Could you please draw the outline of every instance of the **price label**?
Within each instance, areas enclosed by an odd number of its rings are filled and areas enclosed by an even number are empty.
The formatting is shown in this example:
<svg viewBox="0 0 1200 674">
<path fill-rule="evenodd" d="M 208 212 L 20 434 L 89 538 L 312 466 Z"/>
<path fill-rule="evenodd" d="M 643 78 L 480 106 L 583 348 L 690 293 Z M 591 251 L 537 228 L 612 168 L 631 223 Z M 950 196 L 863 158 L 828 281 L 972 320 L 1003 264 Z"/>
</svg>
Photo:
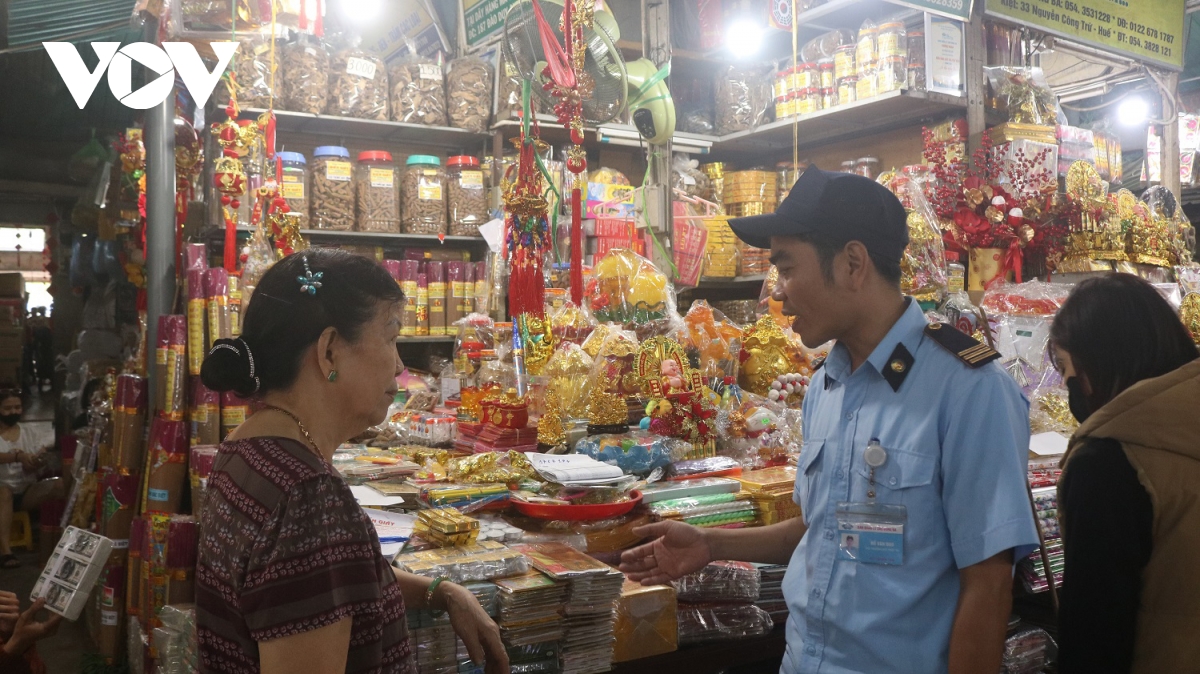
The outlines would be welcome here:
<svg viewBox="0 0 1200 674">
<path fill-rule="evenodd" d="M 461 175 L 461 184 L 465 187 L 483 187 L 483 175 L 482 171 L 463 171 Z"/>
<path fill-rule="evenodd" d="M 421 79 L 434 80 L 442 80 L 442 72 L 441 67 L 436 64 L 419 64 L 419 75 Z"/>
<path fill-rule="evenodd" d="M 257 56 L 261 55 L 269 51 L 272 43 L 269 42 L 257 45 L 253 50 L 253 53 Z"/>
<path fill-rule="evenodd" d="M 369 177 L 371 187 L 384 188 L 392 188 L 394 185 L 394 171 L 390 169 L 374 168 L 370 168 Z"/>
<path fill-rule="evenodd" d="M 299 181 L 298 177 L 285 176 L 281 188 L 282 196 L 286 199 L 304 199 L 305 196 L 304 183 Z"/>
<path fill-rule="evenodd" d="M 442 198 L 442 189 L 440 184 L 422 181 L 418 188 L 418 198 L 421 200 L 427 200 L 440 201 Z"/>
<path fill-rule="evenodd" d="M 118 612 L 102 610 L 100 612 L 102 625 L 107 626 L 118 626 Z"/>
<path fill-rule="evenodd" d="M 349 162 L 339 161 L 328 161 L 326 164 L 326 179 L 333 181 L 350 181 L 352 178 L 352 167 Z"/>
<path fill-rule="evenodd" d="M 376 72 L 376 64 L 371 60 L 354 57 L 347 58 L 346 73 L 358 76 L 368 79 L 374 79 Z"/>
</svg>

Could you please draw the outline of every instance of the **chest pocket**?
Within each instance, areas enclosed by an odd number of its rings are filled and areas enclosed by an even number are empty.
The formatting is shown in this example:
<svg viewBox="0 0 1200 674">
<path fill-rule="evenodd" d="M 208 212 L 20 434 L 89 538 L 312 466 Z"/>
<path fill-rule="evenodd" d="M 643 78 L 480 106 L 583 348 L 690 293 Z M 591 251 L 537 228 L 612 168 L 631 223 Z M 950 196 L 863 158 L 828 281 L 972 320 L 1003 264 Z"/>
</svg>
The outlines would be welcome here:
<svg viewBox="0 0 1200 674">
<path fill-rule="evenodd" d="M 931 491 L 937 468 L 937 461 L 932 457 L 903 450 L 887 448 L 888 457 L 884 465 L 874 470 L 877 499 L 883 503 L 908 504 L 922 495 Z M 854 494 L 853 498 L 858 499 L 866 496 L 866 485 L 869 484 L 870 468 L 860 462 L 857 470 L 862 479 L 863 489 L 861 494 Z"/>
<path fill-rule="evenodd" d="M 798 471 L 795 492 L 795 500 L 800 505 L 805 523 L 809 524 L 810 503 L 821 466 L 821 459 L 825 442 L 824 440 L 808 440 L 803 443 L 798 461 Z"/>
</svg>

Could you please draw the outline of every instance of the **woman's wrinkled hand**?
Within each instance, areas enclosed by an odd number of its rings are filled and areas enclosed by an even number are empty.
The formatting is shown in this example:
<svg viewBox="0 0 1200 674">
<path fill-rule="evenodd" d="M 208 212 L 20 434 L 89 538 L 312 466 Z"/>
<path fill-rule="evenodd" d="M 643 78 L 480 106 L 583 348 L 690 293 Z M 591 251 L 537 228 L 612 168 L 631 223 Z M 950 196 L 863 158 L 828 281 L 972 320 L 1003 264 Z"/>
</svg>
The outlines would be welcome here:
<svg viewBox="0 0 1200 674">
<path fill-rule="evenodd" d="M 476 665 L 483 664 L 486 674 L 509 674 L 509 660 L 500 636 L 499 627 L 485 611 L 471 592 L 460 585 L 444 582 L 437 589 L 437 594 L 442 596 L 444 604 L 454 631 L 463 642 L 471 659 Z"/>
</svg>

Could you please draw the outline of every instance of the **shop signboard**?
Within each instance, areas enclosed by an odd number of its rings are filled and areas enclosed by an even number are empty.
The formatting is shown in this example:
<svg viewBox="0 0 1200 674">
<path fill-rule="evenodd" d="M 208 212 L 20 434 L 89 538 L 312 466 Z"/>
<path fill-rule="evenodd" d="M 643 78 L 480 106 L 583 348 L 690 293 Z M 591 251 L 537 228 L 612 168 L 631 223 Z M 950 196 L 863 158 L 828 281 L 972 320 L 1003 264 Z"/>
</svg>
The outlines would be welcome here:
<svg viewBox="0 0 1200 674">
<path fill-rule="evenodd" d="M 1182 70 L 1185 43 L 1184 26 L 1185 0 L 986 0 L 986 14 L 1094 46 L 1109 51 L 1176 70 Z"/>
<path fill-rule="evenodd" d="M 969 20 L 974 0 L 892 0 L 892 4 L 902 5 L 934 14 L 965 21 Z"/>
<path fill-rule="evenodd" d="M 387 63 L 407 54 L 410 42 L 417 52 L 426 56 L 432 56 L 439 52 L 450 52 L 450 47 L 432 6 L 425 0 L 398 0 L 385 3 L 385 14 L 361 30 L 362 48 L 377 54 Z"/>
<path fill-rule="evenodd" d="M 515 4 L 516 0 L 460 0 L 462 39 L 465 39 L 466 47 L 470 49 L 482 44 L 502 31 L 505 19 L 509 8 Z"/>
</svg>

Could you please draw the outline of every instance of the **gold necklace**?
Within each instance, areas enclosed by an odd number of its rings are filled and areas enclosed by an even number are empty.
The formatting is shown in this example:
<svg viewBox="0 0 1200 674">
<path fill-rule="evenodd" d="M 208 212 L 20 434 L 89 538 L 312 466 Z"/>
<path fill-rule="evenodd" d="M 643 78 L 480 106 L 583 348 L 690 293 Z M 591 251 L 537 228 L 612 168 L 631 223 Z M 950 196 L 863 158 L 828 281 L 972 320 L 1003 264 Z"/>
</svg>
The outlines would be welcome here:
<svg viewBox="0 0 1200 674">
<path fill-rule="evenodd" d="M 320 459 L 324 460 L 324 457 L 314 439 L 298 417 L 288 410 L 272 405 L 268 404 L 263 407 L 269 410 L 273 410 L 284 414 L 294 421 L 298 428 L 309 443 L 312 450 Z"/>
</svg>

